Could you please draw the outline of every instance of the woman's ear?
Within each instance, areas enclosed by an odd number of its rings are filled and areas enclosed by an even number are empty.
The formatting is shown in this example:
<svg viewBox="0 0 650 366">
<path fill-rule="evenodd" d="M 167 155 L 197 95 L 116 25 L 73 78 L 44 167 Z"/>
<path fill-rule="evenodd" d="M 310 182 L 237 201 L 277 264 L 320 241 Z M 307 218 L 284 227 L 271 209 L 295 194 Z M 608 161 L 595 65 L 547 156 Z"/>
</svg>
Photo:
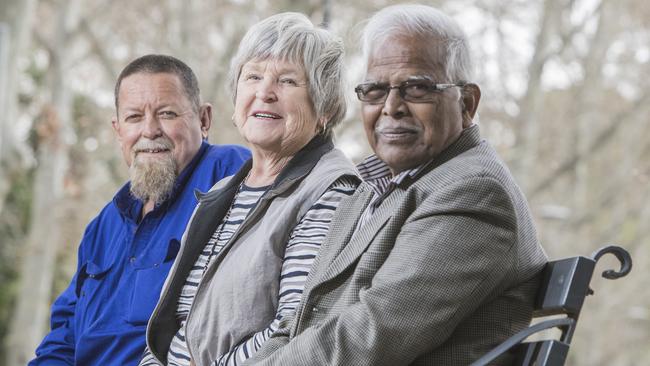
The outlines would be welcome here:
<svg viewBox="0 0 650 366">
<path fill-rule="evenodd" d="M 329 116 L 324 116 L 319 118 L 317 128 L 316 126 L 317 132 L 318 134 L 322 134 L 326 129 L 327 124 L 329 120 Z"/>
</svg>

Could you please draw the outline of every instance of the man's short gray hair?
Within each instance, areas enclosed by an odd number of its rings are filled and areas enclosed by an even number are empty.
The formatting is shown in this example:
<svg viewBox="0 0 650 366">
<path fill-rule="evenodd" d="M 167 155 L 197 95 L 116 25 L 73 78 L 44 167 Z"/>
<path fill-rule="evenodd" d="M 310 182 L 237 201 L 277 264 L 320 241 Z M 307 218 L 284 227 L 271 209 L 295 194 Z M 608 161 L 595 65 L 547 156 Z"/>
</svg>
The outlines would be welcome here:
<svg viewBox="0 0 650 366">
<path fill-rule="evenodd" d="M 451 17 L 432 7 L 428 6 L 411 4 L 412 5 L 397 5 L 386 7 L 375 14 L 370 18 L 363 31 L 362 38 L 362 45 L 364 60 L 368 61 L 375 47 L 390 37 L 415 36 L 424 39 L 441 40 L 444 48 L 440 54 L 445 55 L 446 59 L 440 61 L 444 62 L 446 78 L 445 82 L 471 81 L 473 75 L 472 64 L 467 36 L 457 23 Z M 430 54 L 436 54 L 434 47 L 440 47 L 440 43 L 432 41 L 421 45 L 425 47 L 432 47 Z"/>
<path fill-rule="evenodd" d="M 240 43 L 237 53 L 232 59 L 229 74 L 229 86 L 234 103 L 236 98 L 237 84 L 243 65 L 252 60 L 279 59 L 300 65 L 304 68 L 308 81 L 308 90 L 318 121 L 322 118 L 328 121 L 322 134 L 330 135 L 333 127 L 345 117 L 346 107 L 343 57 L 344 53 L 344 47 L 341 39 L 325 29 L 317 27 L 303 14 L 289 12 L 274 15 L 252 26 L 245 35 Z"/>
<path fill-rule="evenodd" d="M 119 107 L 119 93 L 121 84 L 123 79 L 134 74 L 141 73 L 155 74 L 158 73 L 167 73 L 176 75 L 182 83 L 188 99 L 191 103 L 196 113 L 198 113 L 200 106 L 200 92 L 197 77 L 189 66 L 177 58 L 168 55 L 150 54 L 138 58 L 132 61 L 123 69 L 118 77 L 115 87 L 115 103 L 116 111 Z"/>
</svg>

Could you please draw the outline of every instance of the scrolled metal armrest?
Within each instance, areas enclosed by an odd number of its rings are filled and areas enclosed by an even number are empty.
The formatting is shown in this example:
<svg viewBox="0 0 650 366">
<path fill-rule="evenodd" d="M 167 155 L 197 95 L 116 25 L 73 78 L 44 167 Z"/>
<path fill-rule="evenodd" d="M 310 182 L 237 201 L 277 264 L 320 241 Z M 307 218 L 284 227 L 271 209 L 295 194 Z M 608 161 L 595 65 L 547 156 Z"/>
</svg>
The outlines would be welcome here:
<svg viewBox="0 0 650 366">
<path fill-rule="evenodd" d="M 613 245 L 608 245 L 598 250 L 592 254 L 592 258 L 597 262 L 602 256 L 609 253 L 614 255 L 619 261 L 621 265 L 620 270 L 618 271 L 611 269 L 606 270 L 602 272 L 602 277 L 613 280 L 626 276 L 631 270 L 632 266 L 632 260 L 630 255 L 628 251 L 623 248 L 619 246 Z"/>
</svg>

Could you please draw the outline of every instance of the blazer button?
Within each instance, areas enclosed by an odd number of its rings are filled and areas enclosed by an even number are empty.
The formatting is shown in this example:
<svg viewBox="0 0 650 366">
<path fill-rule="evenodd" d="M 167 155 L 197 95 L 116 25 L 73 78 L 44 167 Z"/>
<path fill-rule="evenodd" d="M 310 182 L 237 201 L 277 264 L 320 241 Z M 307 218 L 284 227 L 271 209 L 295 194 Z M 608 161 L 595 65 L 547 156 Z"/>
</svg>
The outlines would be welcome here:
<svg viewBox="0 0 650 366">
<path fill-rule="evenodd" d="M 320 310 L 316 307 L 313 307 L 312 310 L 312 312 L 316 313 L 317 312 Z"/>
</svg>

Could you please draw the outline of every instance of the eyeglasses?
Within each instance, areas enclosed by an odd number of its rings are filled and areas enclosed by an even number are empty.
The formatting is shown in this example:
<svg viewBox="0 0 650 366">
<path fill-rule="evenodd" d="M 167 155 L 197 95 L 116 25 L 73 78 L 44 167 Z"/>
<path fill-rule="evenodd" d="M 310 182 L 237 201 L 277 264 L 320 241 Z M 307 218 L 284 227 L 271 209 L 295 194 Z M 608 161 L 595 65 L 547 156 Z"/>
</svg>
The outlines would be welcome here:
<svg viewBox="0 0 650 366">
<path fill-rule="evenodd" d="M 407 80 L 395 86 L 391 86 L 385 83 L 369 83 L 359 84 L 355 89 L 357 96 L 360 101 L 372 104 L 381 104 L 385 102 L 389 94 L 391 89 L 398 89 L 400 97 L 405 101 L 416 103 L 422 103 L 433 102 L 434 94 L 453 87 L 465 87 L 465 82 L 449 83 L 437 83 L 424 79 L 422 80 Z"/>
</svg>

